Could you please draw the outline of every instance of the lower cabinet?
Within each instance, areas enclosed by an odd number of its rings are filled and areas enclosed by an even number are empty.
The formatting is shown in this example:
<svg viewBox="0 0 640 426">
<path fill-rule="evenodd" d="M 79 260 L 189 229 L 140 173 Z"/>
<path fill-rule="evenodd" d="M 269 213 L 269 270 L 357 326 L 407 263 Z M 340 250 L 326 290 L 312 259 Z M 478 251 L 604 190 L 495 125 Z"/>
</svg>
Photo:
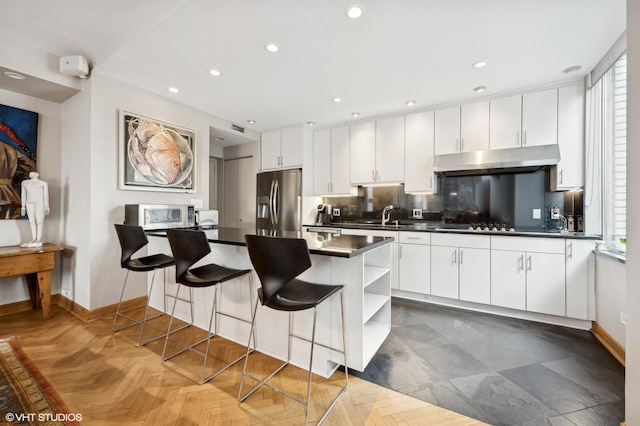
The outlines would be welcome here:
<svg viewBox="0 0 640 426">
<path fill-rule="evenodd" d="M 534 312 L 562 316 L 566 316 L 565 255 L 565 239 L 556 238 L 492 237 L 491 264 L 491 304 L 493 305 Z"/>
<path fill-rule="evenodd" d="M 398 289 L 400 290 L 423 294 L 430 294 L 430 272 L 431 258 L 430 233 L 422 232 L 399 232 L 398 261 Z"/>
<path fill-rule="evenodd" d="M 431 295 L 487 304 L 490 302 L 491 278 L 489 265 L 491 256 L 489 236 L 453 234 L 433 234 L 431 241 Z"/>
</svg>

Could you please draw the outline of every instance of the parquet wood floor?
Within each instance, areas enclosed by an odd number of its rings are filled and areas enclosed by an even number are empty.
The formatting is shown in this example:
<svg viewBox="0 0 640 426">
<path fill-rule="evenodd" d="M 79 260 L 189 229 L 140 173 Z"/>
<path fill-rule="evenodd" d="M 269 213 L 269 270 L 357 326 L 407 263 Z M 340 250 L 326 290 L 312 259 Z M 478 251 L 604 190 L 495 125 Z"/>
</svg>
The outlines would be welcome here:
<svg viewBox="0 0 640 426">
<path fill-rule="evenodd" d="M 111 321 L 107 319 L 85 323 L 54 304 L 49 321 L 43 321 L 41 311 L 31 311 L 0 317 L 0 338 L 16 336 L 24 350 L 55 388 L 72 412 L 82 414 L 85 425 L 295 425 L 304 423 L 304 410 L 302 405 L 264 387 L 240 405 L 237 400 L 242 367 L 242 361 L 206 384 L 198 384 L 201 361 L 195 354 L 183 354 L 165 363 L 161 362 L 163 339 L 142 347 L 137 346 L 138 327 L 133 327 L 114 334 L 111 330 Z M 349 377 L 349 387 L 325 423 L 336 425 L 478 425 L 483 423 L 354 377 Z M 343 384 L 344 373 L 338 371 L 328 380 L 315 376 L 309 420 L 318 419 Z M 306 387 L 306 372 L 294 367 L 286 367 L 276 383 L 288 389 L 297 390 L 301 396 Z M 210 360 L 233 356 L 244 348 L 220 338 L 214 338 Z M 250 363 L 255 375 L 269 370 L 280 362 L 261 354 L 253 354 Z M 152 337 L 153 330 L 149 328 L 144 337 Z M 165 317 L 155 320 L 161 327 Z"/>
</svg>

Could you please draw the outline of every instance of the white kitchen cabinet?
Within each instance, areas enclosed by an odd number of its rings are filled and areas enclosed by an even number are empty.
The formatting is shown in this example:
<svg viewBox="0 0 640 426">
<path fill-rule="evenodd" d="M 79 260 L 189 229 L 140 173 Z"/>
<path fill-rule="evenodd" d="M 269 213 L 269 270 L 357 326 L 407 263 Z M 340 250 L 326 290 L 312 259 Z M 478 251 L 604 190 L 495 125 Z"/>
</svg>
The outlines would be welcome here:
<svg viewBox="0 0 640 426">
<path fill-rule="evenodd" d="M 288 128 L 275 130 L 263 133 L 261 139 L 261 146 L 262 170 L 299 167 L 303 166 L 303 160 L 305 140 L 305 127 L 301 125 Z"/>
<path fill-rule="evenodd" d="M 491 304 L 516 309 L 553 315 L 564 316 L 566 312 L 565 305 L 565 240 L 560 238 L 502 237 L 491 237 Z"/>
<path fill-rule="evenodd" d="M 589 308 L 595 297 L 594 286 L 594 275 L 593 252 L 595 245 L 594 240 L 566 239 L 566 316 L 568 317 L 594 321 L 595 317 Z"/>
<path fill-rule="evenodd" d="M 399 242 L 398 289 L 400 290 L 423 294 L 430 294 L 430 260 L 431 256 L 430 243 L 430 233 L 424 232 L 399 232 Z"/>
<path fill-rule="evenodd" d="M 352 189 L 350 185 L 349 166 L 349 148 L 350 130 L 348 126 L 321 130 L 314 132 L 314 159 L 313 163 L 314 179 L 313 187 L 314 191 L 314 195 L 325 195 L 329 196 L 342 195 L 351 195 Z"/>
<path fill-rule="evenodd" d="M 491 150 L 553 144 L 557 143 L 558 119 L 558 90 L 556 88 L 501 98 L 490 101 L 490 129 L 489 146 Z"/>
<path fill-rule="evenodd" d="M 550 187 L 552 191 L 571 190 L 584 186 L 584 88 L 581 84 L 558 88 L 558 142 L 561 158 L 559 163 L 551 168 L 550 175 Z"/>
<path fill-rule="evenodd" d="M 489 145 L 491 150 L 513 148 L 521 147 L 521 142 L 520 135 L 521 129 L 522 95 L 515 95 L 496 99 L 490 101 L 490 128 Z"/>
<path fill-rule="evenodd" d="M 489 150 L 489 101 L 484 101 L 436 110 L 435 115 L 435 155 Z"/>
<path fill-rule="evenodd" d="M 358 123 L 351 126 L 350 157 L 351 185 L 374 183 L 396 183 L 404 181 L 404 116 L 399 116 L 380 120 L 375 122 L 368 122 Z"/>
<path fill-rule="evenodd" d="M 460 130 L 460 152 L 484 151 L 489 149 L 489 129 L 490 105 L 488 101 L 486 101 L 461 105 Z"/>
<path fill-rule="evenodd" d="M 350 154 L 350 180 L 352 184 L 356 184 L 369 183 L 375 181 L 376 153 L 376 133 L 375 129 L 377 124 L 373 121 L 358 123 L 351 125 Z"/>
<path fill-rule="evenodd" d="M 485 235 L 474 235 L 434 233 L 431 239 L 431 295 L 480 303 L 490 303 L 490 259 L 491 255 L 490 248 L 490 237 Z"/>
<path fill-rule="evenodd" d="M 437 192 L 436 183 L 436 177 L 433 171 L 434 139 L 434 110 L 410 114 L 405 116 L 405 185 L 404 189 L 406 193 L 433 193 Z"/>
<path fill-rule="evenodd" d="M 522 137 L 521 139 L 523 147 L 530 146 L 557 144 L 558 119 L 558 90 L 554 88 L 546 90 L 529 93 L 525 93 L 522 98 Z"/>
<path fill-rule="evenodd" d="M 440 155 L 456 153 L 460 152 L 460 106 L 456 106 L 452 107 L 435 110 L 435 155 Z"/>
</svg>

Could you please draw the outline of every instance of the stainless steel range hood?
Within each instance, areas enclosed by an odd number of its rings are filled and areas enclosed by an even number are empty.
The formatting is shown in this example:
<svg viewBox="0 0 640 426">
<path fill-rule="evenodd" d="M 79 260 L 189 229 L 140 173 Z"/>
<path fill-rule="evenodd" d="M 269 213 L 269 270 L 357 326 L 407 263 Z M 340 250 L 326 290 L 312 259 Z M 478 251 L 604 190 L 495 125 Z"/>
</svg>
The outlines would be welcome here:
<svg viewBox="0 0 640 426">
<path fill-rule="evenodd" d="M 450 174 L 506 173 L 511 172 L 525 172 L 556 164 L 560 161 L 560 153 L 558 144 L 546 145 L 516 148 L 480 151 L 440 155 L 434 156 L 434 171 L 439 173 Z"/>
</svg>

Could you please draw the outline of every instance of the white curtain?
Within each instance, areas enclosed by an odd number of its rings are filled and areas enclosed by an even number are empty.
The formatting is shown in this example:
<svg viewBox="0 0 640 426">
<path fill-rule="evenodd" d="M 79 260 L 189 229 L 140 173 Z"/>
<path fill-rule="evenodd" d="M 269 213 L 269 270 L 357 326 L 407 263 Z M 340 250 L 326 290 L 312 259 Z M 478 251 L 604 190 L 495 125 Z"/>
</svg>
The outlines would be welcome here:
<svg viewBox="0 0 640 426">
<path fill-rule="evenodd" d="M 584 225 L 585 233 L 592 234 L 602 234 L 603 213 L 602 208 L 602 128 L 603 123 L 602 110 L 602 88 L 603 80 L 599 79 L 586 93 L 585 116 L 585 144 L 586 148 L 585 157 L 585 184 L 584 203 L 585 207 L 584 218 Z"/>
</svg>

